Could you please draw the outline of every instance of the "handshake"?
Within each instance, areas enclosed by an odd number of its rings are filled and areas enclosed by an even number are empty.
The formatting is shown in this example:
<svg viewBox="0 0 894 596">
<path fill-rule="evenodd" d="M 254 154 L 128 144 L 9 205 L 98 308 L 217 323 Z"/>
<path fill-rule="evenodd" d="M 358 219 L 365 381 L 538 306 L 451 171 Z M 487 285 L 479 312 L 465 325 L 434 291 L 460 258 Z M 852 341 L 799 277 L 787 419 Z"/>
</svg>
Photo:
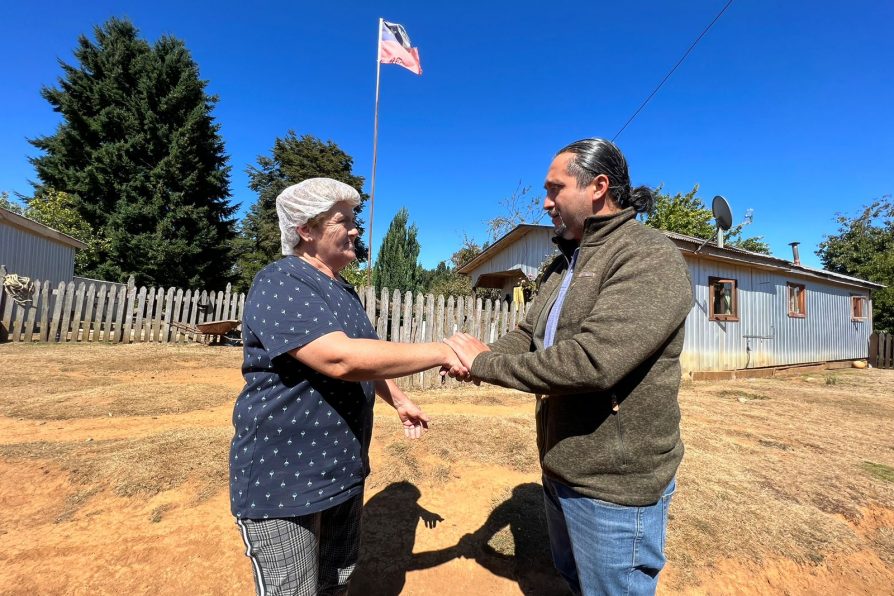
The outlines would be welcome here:
<svg viewBox="0 0 894 596">
<path fill-rule="evenodd" d="M 450 348 L 444 351 L 445 361 L 442 365 L 440 373 L 443 377 L 447 376 L 463 381 L 470 381 L 476 384 L 480 382 L 472 377 L 471 373 L 472 363 L 480 353 L 490 351 L 489 347 L 485 343 L 466 333 L 458 333 L 442 341 Z"/>
</svg>

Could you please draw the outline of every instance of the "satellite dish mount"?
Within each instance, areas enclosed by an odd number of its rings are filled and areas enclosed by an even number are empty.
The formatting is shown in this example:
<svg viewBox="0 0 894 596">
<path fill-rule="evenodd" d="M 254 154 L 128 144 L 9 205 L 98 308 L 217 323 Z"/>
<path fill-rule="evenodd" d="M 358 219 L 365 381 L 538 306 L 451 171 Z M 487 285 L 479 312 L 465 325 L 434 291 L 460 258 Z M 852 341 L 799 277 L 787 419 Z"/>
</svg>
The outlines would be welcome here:
<svg viewBox="0 0 894 596">
<path fill-rule="evenodd" d="M 729 204 L 724 197 L 718 195 L 714 197 L 712 204 L 712 211 L 717 229 L 717 244 L 718 248 L 724 248 L 724 232 L 730 229 L 732 225 L 732 213 Z"/>
</svg>

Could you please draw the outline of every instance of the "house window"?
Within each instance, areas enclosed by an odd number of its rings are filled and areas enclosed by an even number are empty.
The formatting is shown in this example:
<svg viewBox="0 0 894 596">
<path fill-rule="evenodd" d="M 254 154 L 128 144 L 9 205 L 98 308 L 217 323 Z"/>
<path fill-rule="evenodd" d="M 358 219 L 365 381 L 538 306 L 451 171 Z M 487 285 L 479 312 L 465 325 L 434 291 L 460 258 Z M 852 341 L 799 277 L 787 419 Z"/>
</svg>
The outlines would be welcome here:
<svg viewBox="0 0 894 596">
<path fill-rule="evenodd" d="M 852 320 L 865 320 L 867 317 L 867 304 L 866 306 L 867 297 L 858 295 L 851 296 L 852 304 Z"/>
<path fill-rule="evenodd" d="M 737 298 L 736 285 L 737 283 L 735 279 L 726 279 L 709 277 L 709 301 L 711 306 L 709 320 L 738 321 Z"/>
<path fill-rule="evenodd" d="M 802 318 L 806 317 L 806 290 L 804 285 L 800 284 L 788 283 L 787 288 L 788 316 Z"/>
</svg>

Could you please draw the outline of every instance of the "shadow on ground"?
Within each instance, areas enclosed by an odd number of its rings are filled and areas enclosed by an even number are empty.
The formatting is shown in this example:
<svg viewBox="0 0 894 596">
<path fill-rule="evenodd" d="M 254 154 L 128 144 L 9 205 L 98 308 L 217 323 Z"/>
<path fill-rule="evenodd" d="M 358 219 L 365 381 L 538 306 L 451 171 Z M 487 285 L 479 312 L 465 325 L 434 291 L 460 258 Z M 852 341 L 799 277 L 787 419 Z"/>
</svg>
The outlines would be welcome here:
<svg viewBox="0 0 894 596">
<path fill-rule="evenodd" d="M 410 482 L 403 481 L 391 484 L 368 501 L 364 509 L 360 559 L 351 584 L 352 591 L 362 594 L 389 596 L 400 594 L 404 587 L 407 572 L 434 567 L 460 557 L 472 559 L 492 573 L 516 581 L 523 594 L 544 596 L 568 594 L 567 587 L 552 565 L 540 484 L 527 483 L 516 486 L 509 498 L 494 509 L 481 527 L 473 533 L 465 535 L 456 545 L 440 550 L 413 554 L 417 524 L 421 520 L 431 529 L 443 520 L 438 514 L 424 509 L 417 503 L 422 493 Z"/>
</svg>

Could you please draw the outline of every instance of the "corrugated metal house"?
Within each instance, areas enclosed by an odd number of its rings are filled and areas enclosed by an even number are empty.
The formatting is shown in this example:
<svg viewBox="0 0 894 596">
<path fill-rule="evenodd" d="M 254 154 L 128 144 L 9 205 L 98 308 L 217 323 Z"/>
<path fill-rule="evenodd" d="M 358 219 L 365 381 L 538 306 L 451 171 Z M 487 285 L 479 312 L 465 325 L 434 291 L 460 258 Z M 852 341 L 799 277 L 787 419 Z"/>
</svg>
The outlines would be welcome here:
<svg viewBox="0 0 894 596">
<path fill-rule="evenodd" d="M 471 261 L 457 271 L 470 276 L 473 287 L 498 288 L 505 294 L 511 295 L 514 287 L 525 280 L 536 279 L 539 267 L 546 258 L 556 253 L 557 249 L 552 240 L 552 227 L 532 224 L 520 224 L 495 242 Z"/>
<path fill-rule="evenodd" d="M 697 238 L 665 232 L 681 251 L 688 265 L 693 285 L 694 305 L 687 319 L 684 349 L 681 359 L 684 374 L 703 371 L 727 371 L 866 358 L 872 327 L 872 292 L 885 286 L 863 280 L 801 265 L 797 258 L 791 261 L 729 247 L 721 248 Z M 535 274 L 543 259 L 553 248 L 543 245 L 543 238 L 551 238 L 551 226 L 523 225 L 508 233 L 458 272 L 470 275 L 475 287 L 504 287 L 495 285 L 499 280 L 519 280 L 521 274 Z"/>
<path fill-rule="evenodd" d="M 29 277 L 35 280 L 48 280 L 54 283 L 71 281 L 73 277 L 75 250 L 87 248 L 83 242 L 30 219 L 0 208 L 0 265 L 5 265 L 8 273 Z"/>
</svg>

